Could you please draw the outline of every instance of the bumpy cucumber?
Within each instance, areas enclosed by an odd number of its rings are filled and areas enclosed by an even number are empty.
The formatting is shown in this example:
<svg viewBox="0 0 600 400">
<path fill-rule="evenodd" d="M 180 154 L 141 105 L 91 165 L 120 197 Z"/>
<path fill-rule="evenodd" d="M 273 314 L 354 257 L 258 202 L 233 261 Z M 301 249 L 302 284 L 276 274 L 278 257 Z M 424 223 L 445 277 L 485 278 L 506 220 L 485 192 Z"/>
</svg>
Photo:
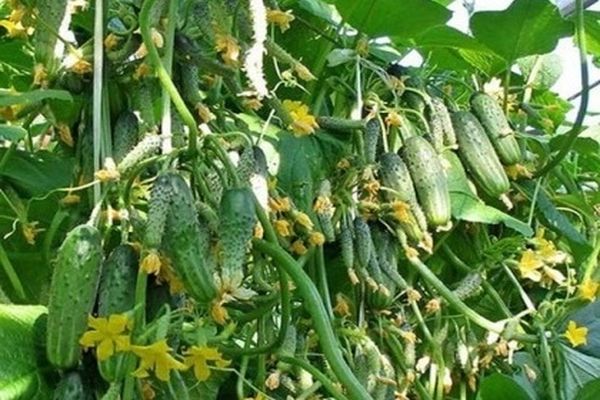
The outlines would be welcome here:
<svg viewBox="0 0 600 400">
<path fill-rule="evenodd" d="M 352 229 L 346 218 L 342 218 L 340 230 L 340 246 L 342 261 L 346 269 L 352 269 L 354 266 L 354 248 L 352 236 Z"/>
<path fill-rule="evenodd" d="M 132 149 L 124 157 L 118 165 L 118 169 L 121 175 L 125 175 L 141 162 L 149 158 L 153 155 L 157 153 L 161 145 L 161 137 L 158 135 L 148 135 L 143 139 Z"/>
<path fill-rule="evenodd" d="M 241 282 L 243 275 L 243 265 L 245 258 L 248 243 L 251 239 L 253 230 L 256 220 L 255 209 L 252 192 L 247 188 L 233 188 L 225 191 L 221 200 L 219 212 L 220 219 L 219 234 L 222 252 L 221 278 L 223 282 Z"/>
<path fill-rule="evenodd" d="M 53 400 L 84 400 L 88 398 L 85 392 L 83 383 L 80 374 L 74 371 L 66 374 L 62 377 L 57 386 L 54 392 L 53 396 Z"/>
<path fill-rule="evenodd" d="M 471 297 L 476 295 L 481 292 L 482 288 L 482 277 L 480 273 L 475 272 L 467 275 L 452 292 L 461 300 L 464 300 Z"/>
<path fill-rule="evenodd" d="M 485 129 L 494 137 L 500 137 L 509 135 L 513 133 L 513 131 L 510 126 L 502 108 L 494 98 L 485 93 L 476 93 L 471 96 L 470 102 L 473 112 L 478 118 Z"/>
<path fill-rule="evenodd" d="M 433 148 L 424 138 L 416 136 L 407 140 L 402 150 L 402 155 L 412 178 L 420 205 L 424 212 L 427 220 L 430 225 L 436 227 L 447 225 L 450 221 L 451 215 L 450 198 L 447 180 L 444 170 L 436 152 Z"/>
<path fill-rule="evenodd" d="M 320 183 L 317 194 L 318 196 L 315 203 L 315 207 L 314 210 L 320 225 L 323 234 L 328 242 L 333 242 L 335 239 L 335 231 L 332 219 L 334 214 L 334 208 L 331 202 L 331 183 L 326 179 Z"/>
<path fill-rule="evenodd" d="M 181 91 L 183 99 L 194 107 L 197 104 L 202 102 L 202 97 L 199 90 L 199 71 L 197 66 L 191 63 L 181 63 Z"/>
<path fill-rule="evenodd" d="M 39 18 L 43 18 L 44 24 L 37 23 L 34 35 L 34 50 L 36 62 L 44 65 L 49 73 L 53 74 L 58 66 L 58 61 L 55 57 L 55 49 L 61 24 L 67 11 L 68 0 L 39 0 L 35 2 Z"/>
<path fill-rule="evenodd" d="M 137 143 L 139 138 L 139 126 L 137 117 L 132 111 L 126 111 L 121 113 L 117 119 L 113 132 L 113 157 L 115 162 L 119 163 Z"/>
<path fill-rule="evenodd" d="M 365 161 L 369 164 L 374 163 L 376 158 L 377 148 L 381 135 L 381 124 L 377 118 L 373 118 L 366 122 L 364 134 Z"/>
<path fill-rule="evenodd" d="M 505 172 L 491 143 L 482 126 L 474 115 L 468 112 L 457 112 L 452 115 L 452 119 L 459 145 L 459 155 L 476 182 L 486 193 L 492 197 L 498 198 L 509 190 L 509 182 Z"/>
<path fill-rule="evenodd" d="M 170 259 L 174 270 L 183 283 L 186 290 L 196 301 L 206 303 L 214 299 L 216 295 L 216 289 L 213 274 L 214 267 L 210 251 L 210 234 L 207 224 L 199 220 L 198 215 L 195 209 L 193 196 L 190 188 L 182 177 L 174 173 L 169 173 L 169 180 L 173 188 L 173 196 L 167 219 L 163 241 L 165 252 Z"/>
<path fill-rule="evenodd" d="M 149 131 L 153 129 L 157 123 L 154 108 L 153 98 L 157 95 L 158 91 L 154 89 L 158 86 L 154 80 L 144 79 L 134 90 L 132 96 L 132 101 L 134 108 L 140 112 L 140 116 L 144 130 Z"/>
<path fill-rule="evenodd" d="M 115 314 L 122 314 L 133 309 L 135 302 L 135 291 L 138 263 L 138 255 L 132 246 L 123 244 L 116 247 L 104 262 L 98 297 L 98 315 L 103 318 Z M 125 377 L 126 373 L 135 367 L 135 357 L 131 354 L 114 354 L 107 360 L 99 362 L 99 370 L 103 378 L 110 382 L 114 382 Z"/>
<path fill-rule="evenodd" d="M 48 361 L 57 368 L 66 369 L 76 366 L 81 356 L 80 338 L 87 328 L 88 316 L 91 312 L 94 304 L 101 272 L 102 253 L 101 236 L 97 229 L 89 225 L 79 225 L 68 233 L 58 252 L 51 283 L 48 308 L 48 321 L 47 326 L 46 349 Z"/>
<path fill-rule="evenodd" d="M 489 96 L 483 93 L 476 93 L 471 98 L 471 103 L 473 111 L 482 124 L 496 151 L 502 163 L 506 165 L 513 165 L 521 161 L 522 157 L 521 150 L 513 132 L 508 124 L 507 120 L 502 110 L 495 100 Z"/>
<path fill-rule="evenodd" d="M 373 252 L 371 234 L 369 226 L 363 218 L 359 216 L 354 218 L 353 223 L 355 239 L 355 246 L 358 262 L 361 267 L 366 269 Z"/>
<path fill-rule="evenodd" d="M 456 147 L 456 138 L 453 126 L 452 125 L 450 114 L 442 99 L 434 96 L 430 97 L 429 119 L 431 130 L 434 131 L 434 125 L 440 134 L 444 150 L 446 147 Z M 436 146 L 436 151 L 439 151 Z"/>
<path fill-rule="evenodd" d="M 148 210 L 148 216 L 144 232 L 144 247 L 151 249 L 155 249 L 160 246 L 164 233 L 167 219 L 171 206 L 171 202 L 173 198 L 174 190 L 171 182 L 174 174 L 169 172 L 158 175 L 153 185 L 150 195 Z"/>
</svg>

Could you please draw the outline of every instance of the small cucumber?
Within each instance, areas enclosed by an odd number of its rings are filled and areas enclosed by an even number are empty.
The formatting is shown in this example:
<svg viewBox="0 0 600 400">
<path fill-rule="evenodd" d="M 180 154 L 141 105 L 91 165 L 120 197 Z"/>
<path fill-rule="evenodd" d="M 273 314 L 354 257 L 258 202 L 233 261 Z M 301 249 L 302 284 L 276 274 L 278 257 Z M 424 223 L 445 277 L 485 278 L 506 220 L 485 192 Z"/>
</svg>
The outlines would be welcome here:
<svg viewBox="0 0 600 400">
<path fill-rule="evenodd" d="M 101 234 L 95 227 L 88 225 L 79 225 L 69 232 L 58 251 L 49 293 L 46 351 L 48 360 L 55 368 L 68 369 L 76 366 L 80 359 L 81 353 L 80 338 L 87 328 L 88 316 L 92 311 L 96 296 L 101 273 L 102 257 Z"/>
<path fill-rule="evenodd" d="M 115 124 L 113 132 L 113 158 L 118 164 L 138 142 L 139 136 L 139 126 L 137 117 L 132 111 L 125 111 L 119 115 Z"/>
<path fill-rule="evenodd" d="M 429 121 L 432 132 L 436 129 L 436 138 L 438 135 L 441 139 L 442 145 L 442 151 L 446 148 L 453 148 L 457 145 L 455 132 L 452 124 L 450 114 L 442 99 L 431 95 L 430 101 L 429 114 Z M 439 153 L 441 151 L 436 147 L 434 146 Z"/>
<path fill-rule="evenodd" d="M 167 219 L 171 206 L 171 202 L 173 197 L 174 191 L 171 181 L 173 178 L 171 172 L 159 174 L 153 184 L 148 205 L 148 216 L 144 232 L 144 246 L 149 249 L 155 249 L 159 248 L 163 238 Z"/>
<path fill-rule="evenodd" d="M 491 197 L 498 198 L 507 192 L 510 187 L 509 181 L 497 155 L 491 143 L 482 126 L 474 115 L 468 112 L 457 112 L 452 115 L 452 119 L 459 145 L 459 154 L 463 162 L 471 174 L 478 185 Z"/>
<path fill-rule="evenodd" d="M 433 147 L 422 137 L 415 136 L 407 140 L 402 150 L 402 155 L 412 178 L 420 205 L 424 212 L 427 220 L 430 225 L 434 227 L 443 227 L 449 224 L 451 216 L 450 197 L 447 178 L 439 158 Z"/>
<path fill-rule="evenodd" d="M 126 175 L 132 171 L 139 163 L 149 158 L 159 151 L 162 141 L 161 136 L 152 134 L 145 137 L 126 154 L 118 165 L 118 170 L 121 175 Z"/>
<path fill-rule="evenodd" d="M 380 138 L 382 134 L 381 125 L 377 118 L 373 118 L 366 122 L 364 133 L 365 160 L 367 164 L 373 164 L 375 161 L 377 152 L 377 148 Z"/>
</svg>

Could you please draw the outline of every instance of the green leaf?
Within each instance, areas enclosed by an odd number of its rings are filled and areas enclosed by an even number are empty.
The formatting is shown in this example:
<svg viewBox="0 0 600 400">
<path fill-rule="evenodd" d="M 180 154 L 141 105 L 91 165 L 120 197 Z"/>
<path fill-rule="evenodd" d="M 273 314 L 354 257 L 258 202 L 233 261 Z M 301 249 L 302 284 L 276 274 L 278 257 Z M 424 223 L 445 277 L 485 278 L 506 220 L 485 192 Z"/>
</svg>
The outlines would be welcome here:
<svg viewBox="0 0 600 400">
<path fill-rule="evenodd" d="M 0 331 L 2 338 L 0 342 L 0 398 L 4 399 L 37 398 L 49 398 L 50 394 L 46 383 L 37 366 L 34 326 L 35 322 L 46 310 L 44 306 L 32 306 L 0 305 Z"/>
<path fill-rule="evenodd" d="M 529 56 L 517 60 L 519 68 L 526 79 L 529 80 L 531 74 L 536 63 L 539 63 L 539 69 L 534 78 L 532 83 L 535 88 L 551 88 L 559 79 L 563 71 L 561 57 L 557 54 L 551 53 L 549 54 Z"/>
<path fill-rule="evenodd" d="M 0 127 L 0 138 L 8 141 L 15 142 L 19 141 L 27 135 L 27 131 L 21 127 L 17 126 L 7 125 L 2 124 Z"/>
<path fill-rule="evenodd" d="M 515 218 L 497 209 L 487 205 L 473 193 L 469 185 L 467 176 L 458 156 L 452 152 L 446 152 L 442 155 L 449 167 L 447 171 L 451 202 L 452 214 L 455 218 L 465 221 L 492 224 L 497 224 L 501 223 L 510 228 L 517 231 L 526 236 L 533 236 L 533 231 L 530 226 Z"/>
<path fill-rule="evenodd" d="M 365 34 L 375 37 L 380 36 L 389 36 L 403 38 L 409 38 L 414 37 L 434 26 L 445 24 L 451 16 L 451 12 L 443 6 L 431 0 L 381 0 L 375 1 L 353 0 L 337 0 L 335 4 L 339 12 L 346 22 Z"/>
<path fill-rule="evenodd" d="M 437 26 L 428 30 L 414 39 L 414 43 L 424 54 L 425 58 L 429 58 L 431 63 L 436 65 L 439 68 L 453 68 L 458 59 L 465 62 L 471 67 L 490 75 L 502 69 L 504 64 L 501 58 L 488 48 L 476 39 L 449 26 Z"/>
<path fill-rule="evenodd" d="M 11 155 L 9 161 L 0 173 L 0 177 L 4 178 L 18 190 L 26 195 L 33 197 L 41 196 L 56 189 L 69 187 L 72 179 L 74 160 L 70 158 L 62 158 L 50 152 L 42 151 L 35 153 L 31 153 L 24 151 L 14 151 Z M 7 149 L 0 149 L 0 159 L 4 154 Z"/>
<path fill-rule="evenodd" d="M 549 90 L 539 91 L 535 90 L 531 100 L 531 105 L 535 107 L 536 113 L 529 119 L 529 123 L 533 126 L 550 133 L 555 132 L 560 125 L 565 121 L 568 111 L 572 109 L 574 105 L 563 99 L 557 94 Z"/>
<path fill-rule="evenodd" d="M 594 125 L 586 129 L 578 135 L 573 145 L 573 150 L 580 154 L 597 154 L 600 150 L 600 126 Z M 556 151 L 562 148 L 565 144 L 567 139 L 566 135 L 556 135 L 550 141 L 550 146 L 553 151 Z"/>
<path fill-rule="evenodd" d="M 472 17 L 470 23 L 471 30 L 476 38 L 499 55 L 510 65 L 517 59 L 529 55 L 550 53 L 555 47 L 559 39 L 571 34 L 573 30 L 572 24 L 562 19 L 556 6 L 547 0 L 516 0 L 504 11 L 487 11 L 475 13 Z"/>
<path fill-rule="evenodd" d="M 23 105 L 39 102 L 48 99 L 56 99 L 66 101 L 72 101 L 73 99 L 70 93 L 64 90 L 46 89 L 41 89 L 28 92 L 16 93 L 6 90 L 0 90 L 0 106 Z"/>
<path fill-rule="evenodd" d="M 530 400 L 532 399 L 528 394 L 526 390 L 510 376 L 498 373 L 494 373 L 482 379 L 480 386 L 478 396 L 477 395 L 478 400 L 504 400 L 508 398 L 512 400 Z"/>
<path fill-rule="evenodd" d="M 586 48 L 587 52 L 591 54 L 596 56 L 600 56 L 600 11 L 585 11 L 584 16 L 584 24 L 586 44 Z"/>
<path fill-rule="evenodd" d="M 335 10 L 332 6 L 319 0 L 299 0 L 298 5 L 303 9 L 313 15 L 321 18 L 334 24 L 337 19 L 333 17 L 336 15 Z"/>
<path fill-rule="evenodd" d="M 595 301 L 576 311 L 567 316 L 563 325 L 562 330 L 565 330 L 568 321 L 572 320 L 576 322 L 577 326 L 583 326 L 588 328 L 587 344 L 576 347 L 578 351 L 592 357 L 600 358 L 600 301 Z"/>
<path fill-rule="evenodd" d="M 569 243 L 576 254 L 582 257 L 586 255 L 591 250 L 589 243 L 583 234 L 578 231 L 565 214 L 558 210 L 543 189 L 538 191 L 538 195 L 536 205 L 536 213 L 543 223 L 546 226 L 558 234 L 564 236 Z M 536 187 L 533 182 L 525 182 L 520 186 L 524 191 L 526 196 L 531 200 Z"/>
<path fill-rule="evenodd" d="M 598 400 L 598 393 L 600 393 L 600 379 L 596 379 L 586 383 L 577 394 L 575 397 L 575 400 Z"/>
<path fill-rule="evenodd" d="M 600 359 L 586 355 L 568 346 L 561 343 L 558 347 L 564 361 L 559 363 L 560 371 L 562 394 L 561 399 L 567 400 L 571 400 L 575 399 L 578 393 L 587 383 L 600 378 Z"/>
</svg>

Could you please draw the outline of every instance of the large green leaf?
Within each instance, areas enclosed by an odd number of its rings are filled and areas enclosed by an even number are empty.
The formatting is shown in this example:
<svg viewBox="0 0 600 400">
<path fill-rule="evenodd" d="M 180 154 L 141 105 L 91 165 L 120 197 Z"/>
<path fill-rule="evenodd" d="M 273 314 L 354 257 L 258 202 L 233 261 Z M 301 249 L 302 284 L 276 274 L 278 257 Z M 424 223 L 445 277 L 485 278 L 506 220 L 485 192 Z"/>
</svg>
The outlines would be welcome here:
<svg viewBox="0 0 600 400">
<path fill-rule="evenodd" d="M 585 384 L 577 394 L 574 400 L 597 400 L 600 392 L 600 378 L 590 381 Z"/>
<path fill-rule="evenodd" d="M 0 399 L 45 399 L 50 398 L 49 389 L 37 366 L 34 327 L 35 321 L 47 310 L 42 306 L 32 306 L 0 305 Z"/>
<path fill-rule="evenodd" d="M 473 193 L 469 186 L 468 179 L 464 169 L 458 157 L 453 152 L 445 152 L 444 159 L 449 167 L 447 171 L 451 202 L 452 214 L 455 218 L 465 221 L 492 224 L 497 224 L 501 223 L 508 227 L 517 231 L 526 236 L 533 236 L 533 231 L 530 226 L 515 218 L 493 207 L 487 205 Z"/>
<path fill-rule="evenodd" d="M 55 189 L 68 187 L 72 179 L 73 164 L 74 160 L 69 158 L 62 158 L 50 152 L 42 151 L 35 153 L 31 153 L 24 151 L 15 151 L 10 157 L 9 161 L 0 173 L 0 176 L 7 180 L 18 190 L 26 195 L 34 197 L 44 195 Z M 4 155 L 6 149 L 0 149 L 0 158 Z"/>
<path fill-rule="evenodd" d="M 481 382 L 477 398 L 480 400 L 504 400 L 508 398 L 512 400 L 531 400 L 531 398 L 523 387 L 510 376 L 498 373 L 494 373 L 489 376 L 485 377 Z"/>
<path fill-rule="evenodd" d="M 600 359 L 582 353 L 564 344 L 557 344 L 563 358 L 563 362 L 558 364 L 561 370 L 560 373 L 562 394 L 561 399 L 568 400 L 574 399 L 579 391 L 588 383 L 596 379 L 600 378 Z"/>
<path fill-rule="evenodd" d="M 584 18 L 584 22 L 586 45 L 586 50 L 591 54 L 596 56 L 600 56 L 600 11 L 585 11 Z"/>
<path fill-rule="evenodd" d="M 456 66 L 456 63 L 462 61 L 472 68 L 477 69 L 487 74 L 492 74 L 502 69 L 504 64 L 501 58 L 488 48 L 476 39 L 449 26 L 437 26 L 428 30 L 414 39 L 414 43 L 426 57 L 439 68 L 452 68 Z"/>
<path fill-rule="evenodd" d="M 392 36 L 404 38 L 414 37 L 432 27 L 445 24 L 451 16 L 451 12 L 443 6 L 431 0 L 379 0 L 375 1 L 355 0 L 336 0 L 335 5 L 345 21 L 360 31 L 372 36 Z"/>
<path fill-rule="evenodd" d="M 27 131 L 21 127 L 17 126 L 7 125 L 2 124 L 0 127 L 0 138 L 6 140 L 10 141 L 15 142 L 25 137 L 27 133 Z"/>
<path fill-rule="evenodd" d="M 487 11 L 475 13 L 472 17 L 470 23 L 471 30 L 476 38 L 499 55 L 509 64 L 521 57 L 536 54 L 544 54 L 552 51 L 560 38 L 570 35 L 573 29 L 572 24 L 562 19 L 556 6 L 547 0 L 516 0 L 504 11 Z"/>
<path fill-rule="evenodd" d="M 56 99 L 66 101 L 72 101 L 73 99 L 70 93 L 64 90 L 48 89 L 42 89 L 21 93 L 16 93 L 6 90 L 0 90 L 0 106 L 7 106 L 20 104 L 21 105 L 29 104 L 48 99 Z"/>
</svg>

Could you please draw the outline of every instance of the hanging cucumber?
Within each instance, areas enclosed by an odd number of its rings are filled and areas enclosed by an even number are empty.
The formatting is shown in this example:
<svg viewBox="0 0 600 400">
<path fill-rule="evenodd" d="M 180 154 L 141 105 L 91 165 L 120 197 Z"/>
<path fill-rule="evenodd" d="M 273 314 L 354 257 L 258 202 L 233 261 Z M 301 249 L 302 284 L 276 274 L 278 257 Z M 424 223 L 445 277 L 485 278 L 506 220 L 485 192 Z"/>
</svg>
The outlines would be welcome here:
<svg viewBox="0 0 600 400">
<path fill-rule="evenodd" d="M 513 165 L 519 163 L 522 159 L 521 150 L 513 132 L 508 123 L 507 119 L 499 105 L 493 98 L 484 93 L 476 93 L 471 98 L 471 105 L 473 112 L 480 121 L 493 145 L 501 162 L 505 165 Z"/>
<path fill-rule="evenodd" d="M 444 170 L 436 152 L 433 148 L 424 138 L 416 136 L 407 140 L 402 150 L 402 156 L 407 166 L 413 181 L 416 191 L 419 203 L 423 210 L 429 224 L 434 227 L 445 228 L 449 225 L 451 216 L 450 198 L 447 180 Z"/>
<path fill-rule="evenodd" d="M 381 124 L 377 118 L 373 118 L 366 122 L 364 132 L 364 136 L 365 160 L 367 164 L 374 164 L 376 157 L 378 144 L 380 140 L 382 133 Z"/>
<path fill-rule="evenodd" d="M 509 181 L 497 155 L 491 143 L 482 126 L 474 115 L 468 112 L 457 112 L 452 115 L 452 120 L 459 145 L 459 155 L 478 185 L 490 196 L 495 198 L 499 198 L 505 194 L 510 188 Z"/>
<path fill-rule="evenodd" d="M 95 301 L 101 272 L 102 250 L 100 233 L 95 227 L 88 225 L 79 225 L 69 232 L 58 251 L 52 278 L 49 297 L 46 345 L 47 360 L 56 368 L 67 369 L 74 367 L 78 364 L 81 354 L 80 338 L 87 328 L 88 316 L 91 312 Z"/>
<path fill-rule="evenodd" d="M 118 165 L 118 170 L 121 175 L 126 175 L 132 171 L 139 163 L 149 158 L 159 151 L 162 141 L 161 136 L 152 134 L 147 136 L 143 139 L 125 155 Z"/>
<path fill-rule="evenodd" d="M 435 139 L 434 143 L 434 147 L 439 154 L 447 148 L 456 148 L 457 144 L 454 129 L 452 125 L 450 114 L 442 99 L 432 96 L 430 99 L 430 106 L 428 110 L 428 118 L 430 126 L 431 134 Z"/>
<path fill-rule="evenodd" d="M 139 138 L 139 127 L 138 120 L 134 113 L 130 111 L 125 111 L 119 115 L 115 124 L 113 132 L 113 158 L 117 164 L 120 162 L 138 142 Z"/>
</svg>

